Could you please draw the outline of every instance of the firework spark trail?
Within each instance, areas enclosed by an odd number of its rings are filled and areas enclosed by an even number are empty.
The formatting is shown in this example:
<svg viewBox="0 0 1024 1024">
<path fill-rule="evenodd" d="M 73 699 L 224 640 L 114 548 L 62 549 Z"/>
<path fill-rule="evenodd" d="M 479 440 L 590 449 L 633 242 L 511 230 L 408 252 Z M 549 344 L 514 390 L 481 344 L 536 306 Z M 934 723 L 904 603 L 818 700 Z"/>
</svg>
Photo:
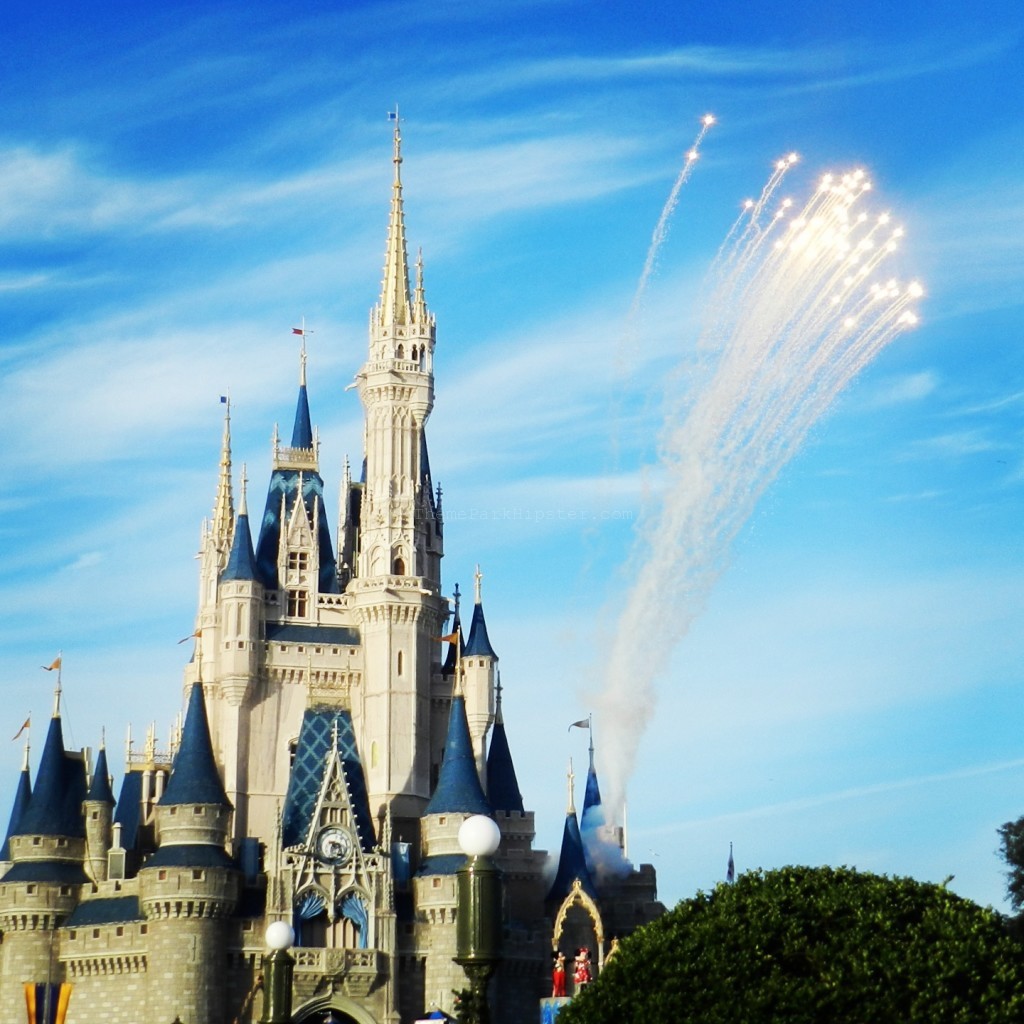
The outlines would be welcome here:
<svg viewBox="0 0 1024 1024">
<path fill-rule="evenodd" d="M 825 178 L 801 210 L 791 217 L 786 202 L 765 226 L 758 224 L 795 157 L 779 162 L 757 202 L 749 202 L 747 226 L 733 225 L 730 244 L 718 252 L 709 275 L 710 292 L 699 346 L 711 361 L 706 382 L 687 405 L 670 411 L 662 432 L 662 459 L 667 482 L 662 503 L 642 523 L 633 560 L 640 565 L 621 611 L 598 700 L 607 742 L 605 751 L 606 806 L 612 816 L 619 813 L 640 738 L 653 709 L 654 681 L 663 672 L 674 647 L 701 609 L 725 564 L 731 544 L 760 497 L 836 397 L 888 342 L 917 321 L 910 307 L 923 294 L 919 285 L 874 279 L 897 246 L 902 229 L 889 229 L 888 214 L 872 219 L 857 208 L 871 187 L 862 172 Z"/>
<path fill-rule="evenodd" d="M 668 196 L 654 230 L 646 258 L 629 312 L 629 323 L 635 322 L 648 282 L 653 271 L 658 255 L 666 237 L 669 223 L 677 205 L 680 192 L 690 177 L 699 155 L 699 148 L 708 131 L 715 122 L 714 115 L 708 114 L 701 119 L 701 127 L 693 143 L 685 155 L 684 163 Z"/>
<path fill-rule="evenodd" d="M 629 377 L 633 364 L 633 356 L 637 341 L 639 317 L 642 303 L 659 254 L 666 237 L 669 221 L 676 208 L 681 190 L 690 177 L 700 154 L 700 146 L 709 130 L 716 122 L 714 115 L 708 113 L 701 120 L 701 127 L 691 146 L 686 152 L 683 165 L 674 183 L 655 227 L 643 267 L 626 320 L 622 336 L 618 344 L 614 360 L 615 379 L 620 384 Z M 621 414 L 621 404 L 618 386 L 610 408 L 612 442 L 611 447 L 612 465 L 617 467 L 619 451 L 618 439 Z"/>
</svg>

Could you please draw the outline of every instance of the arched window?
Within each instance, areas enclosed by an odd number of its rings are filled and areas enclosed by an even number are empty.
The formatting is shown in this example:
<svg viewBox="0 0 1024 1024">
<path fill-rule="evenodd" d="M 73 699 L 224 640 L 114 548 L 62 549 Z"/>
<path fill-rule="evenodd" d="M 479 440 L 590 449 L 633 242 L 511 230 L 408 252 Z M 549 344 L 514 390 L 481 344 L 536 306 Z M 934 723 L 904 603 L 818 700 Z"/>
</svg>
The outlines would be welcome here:
<svg viewBox="0 0 1024 1024">
<path fill-rule="evenodd" d="M 402 344 L 398 344 L 396 352 L 396 359 L 400 360 L 404 359 L 404 347 Z"/>
<path fill-rule="evenodd" d="M 404 559 L 400 557 L 395 557 L 393 565 L 393 575 L 405 575 L 405 564 Z"/>
<path fill-rule="evenodd" d="M 410 356 L 412 362 L 418 362 L 419 357 L 418 354 L 418 349 L 416 345 L 413 345 L 411 351 L 411 358 Z"/>
</svg>

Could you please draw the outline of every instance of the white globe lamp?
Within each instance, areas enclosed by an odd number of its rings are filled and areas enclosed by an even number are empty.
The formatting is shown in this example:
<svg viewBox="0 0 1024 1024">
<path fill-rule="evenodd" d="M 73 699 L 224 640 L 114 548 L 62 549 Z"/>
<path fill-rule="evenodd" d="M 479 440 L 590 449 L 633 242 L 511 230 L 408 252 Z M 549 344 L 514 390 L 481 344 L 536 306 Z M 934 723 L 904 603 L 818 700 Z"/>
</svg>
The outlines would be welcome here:
<svg viewBox="0 0 1024 1024">
<path fill-rule="evenodd" d="M 459 846 L 463 853 L 470 857 L 489 857 L 496 852 L 500 844 L 501 834 L 498 826 L 493 819 L 485 815 L 474 815 L 467 818 L 459 828 L 458 837 Z"/>
<path fill-rule="evenodd" d="M 265 940 L 268 947 L 273 950 L 287 950 L 294 942 L 294 933 L 292 928 L 286 921 L 280 920 L 272 923 L 267 927 L 265 934 Z"/>
</svg>

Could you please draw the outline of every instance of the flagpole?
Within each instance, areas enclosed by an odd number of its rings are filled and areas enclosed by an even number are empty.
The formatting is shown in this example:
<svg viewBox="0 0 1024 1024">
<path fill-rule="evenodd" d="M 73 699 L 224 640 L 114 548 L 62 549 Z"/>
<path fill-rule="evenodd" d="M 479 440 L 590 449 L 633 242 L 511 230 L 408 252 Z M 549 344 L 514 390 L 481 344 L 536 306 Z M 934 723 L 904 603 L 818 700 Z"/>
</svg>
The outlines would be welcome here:
<svg viewBox="0 0 1024 1024">
<path fill-rule="evenodd" d="M 57 660 L 57 681 L 55 697 L 55 701 L 53 717 L 59 717 L 60 713 L 60 703 L 62 692 L 62 650 L 59 650 Z"/>
</svg>

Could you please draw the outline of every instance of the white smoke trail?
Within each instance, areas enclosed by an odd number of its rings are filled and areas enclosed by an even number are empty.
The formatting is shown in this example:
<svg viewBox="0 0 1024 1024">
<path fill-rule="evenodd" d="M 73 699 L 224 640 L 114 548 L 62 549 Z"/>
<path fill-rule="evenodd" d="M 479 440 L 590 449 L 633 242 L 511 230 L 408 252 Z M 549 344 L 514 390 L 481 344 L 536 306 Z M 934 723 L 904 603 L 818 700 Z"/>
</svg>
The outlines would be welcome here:
<svg viewBox="0 0 1024 1024">
<path fill-rule="evenodd" d="M 870 186 L 861 170 L 836 179 L 827 175 L 802 210 L 793 217 L 788 199 L 765 223 L 766 210 L 795 156 L 778 163 L 758 202 L 749 201 L 746 216 L 731 232 L 712 265 L 699 349 L 708 361 L 707 383 L 668 414 L 662 433 L 662 462 L 666 477 L 664 500 L 642 522 L 633 561 L 638 567 L 620 614 L 598 704 L 605 737 L 602 762 L 609 816 L 619 816 L 639 742 L 654 707 L 654 680 L 664 671 L 671 653 L 702 608 L 727 559 L 730 545 L 762 494 L 836 396 L 885 344 L 917 320 L 908 306 L 923 293 L 919 285 L 875 279 L 903 233 L 889 228 L 888 214 L 873 220 L 858 208 Z"/>
</svg>

